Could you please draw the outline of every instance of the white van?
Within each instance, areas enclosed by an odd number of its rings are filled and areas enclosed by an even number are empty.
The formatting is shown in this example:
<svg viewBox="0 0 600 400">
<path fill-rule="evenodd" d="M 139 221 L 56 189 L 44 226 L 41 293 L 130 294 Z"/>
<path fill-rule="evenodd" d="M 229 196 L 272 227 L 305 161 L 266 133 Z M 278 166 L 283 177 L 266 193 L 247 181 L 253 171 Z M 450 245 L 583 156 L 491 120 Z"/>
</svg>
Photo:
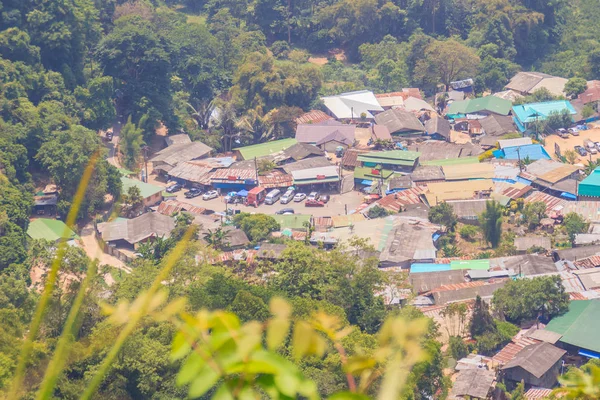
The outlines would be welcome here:
<svg viewBox="0 0 600 400">
<path fill-rule="evenodd" d="M 292 201 L 295 194 L 295 191 L 292 189 L 288 189 L 281 198 L 280 203 L 282 204 L 286 204 Z"/>
<path fill-rule="evenodd" d="M 277 202 L 281 196 L 281 192 L 277 189 L 274 189 L 268 193 L 265 199 L 265 204 L 270 205 L 271 205 Z"/>
</svg>

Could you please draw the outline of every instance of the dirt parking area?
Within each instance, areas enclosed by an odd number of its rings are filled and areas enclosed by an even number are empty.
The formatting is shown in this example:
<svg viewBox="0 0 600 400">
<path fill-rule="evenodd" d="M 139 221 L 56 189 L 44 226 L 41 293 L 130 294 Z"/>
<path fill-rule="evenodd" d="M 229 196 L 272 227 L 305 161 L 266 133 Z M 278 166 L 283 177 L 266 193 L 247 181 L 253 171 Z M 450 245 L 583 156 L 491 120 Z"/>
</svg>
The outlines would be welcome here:
<svg viewBox="0 0 600 400">
<path fill-rule="evenodd" d="M 555 153 L 555 142 L 559 145 L 562 154 L 564 155 L 565 151 L 570 150 L 574 150 L 574 147 L 578 145 L 584 147 L 584 140 L 588 139 L 594 142 L 600 142 L 600 128 L 593 128 L 585 131 L 579 131 L 579 136 L 574 136 L 570 135 L 568 139 L 563 139 L 556 135 L 550 135 L 545 138 L 545 150 L 554 158 L 556 158 Z M 587 164 L 590 159 L 594 161 L 600 159 L 600 153 L 598 154 L 592 155 L 588 153 L 588 156 L 582 157 L 577 154 L 578 158 L 577 163 Z"/>
</svg>

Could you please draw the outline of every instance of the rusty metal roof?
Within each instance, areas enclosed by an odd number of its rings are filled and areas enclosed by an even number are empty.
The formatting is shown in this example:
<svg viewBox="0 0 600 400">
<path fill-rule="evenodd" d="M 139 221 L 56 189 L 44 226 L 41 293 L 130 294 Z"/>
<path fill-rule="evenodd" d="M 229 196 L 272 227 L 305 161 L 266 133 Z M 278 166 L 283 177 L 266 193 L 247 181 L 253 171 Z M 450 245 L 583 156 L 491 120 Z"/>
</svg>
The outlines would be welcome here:
<svg viewBox="0 0 600 400">
<path fill-rule="evenodd" d="M 265 188 L 280 188 L 292 186 L 293 182 L 293 178 L 291 174 L 286 174 L 276 171 L 274 171 L 264 176 L 259 176 L 259 185 Z"/>
<path fill-rule="evenodd" d="M 298 124 L 302 124 L 317 123 L 332 119 L 334 118 L 324 112 L 320 110 L 312 110 L 307 112 L 296 118 L 295 122 Z"/>
<path fill-rule="evenodd" d="M 230 177 L 234 177 L 238 180 L 255 179 L 256 177 L 256 171 L 253 169 L 218 169 L 210 174 L 210 180 L 223 180 L 228 181 Z"/>
<path fill-rule="evenodd" d="M 535 191 L 527 197 L 525 199 L 525 203 L 540 202 L 544 202 L 546 205 L 546 212 L 549 213 L 557 207 L 565 206 L 566 200 L 561 199 L 557 197 L 539 191 Z"/>
<path fill-rule="evenodd" d="M 530 388 L 524 395 L 527 400 L 529 400 L 544 399 L 549 398 L 552 393 L 553 389 L 534 388 Z"/>
<path fill-rule="evenodd" d="M 404 190 L 400 192 L 388 195 L 377 201 L 376 203 L 383 208 L 397 212 L 399 212 L 403 206 L 421 203 L 420 195 L 424 192 L 421 188 L 416 187 L 410 189 Z"/>
<path fill-rule="evenodd" d="M 493 361 L 501 364 L 505 364 L 513 360 L 520 351 L 527 346 L 532 344 L 539 343 L 540 341 L 526 337 L 521 337 L 520 339 L 514 340 L 508 344 L 502 349 L 494 356 L 492 358 Z"/>
</svg>

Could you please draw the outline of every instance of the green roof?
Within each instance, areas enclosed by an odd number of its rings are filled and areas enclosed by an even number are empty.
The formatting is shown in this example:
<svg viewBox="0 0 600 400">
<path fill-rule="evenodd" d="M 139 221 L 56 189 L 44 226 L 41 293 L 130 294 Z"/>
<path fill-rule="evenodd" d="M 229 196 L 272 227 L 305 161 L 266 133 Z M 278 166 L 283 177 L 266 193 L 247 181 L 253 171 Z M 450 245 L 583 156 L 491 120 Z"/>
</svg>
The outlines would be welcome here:
<svg viewBox="0 0 600 400">
<path fill-rule="evenodd" d="M 39 218 L 32 221 L 29 225 L 27 233 L 32 239 L 43 239 L 54 242 L 58 241 L 62 238 L 66 238 L 68 240 L 78 238 L 77 234 L 72 230 L 62 221 L 54 219 Z"/>
<path fill-rule="evenodd" d="M 163 191 L 164 189 L 163 187 L 143 182 L 142 181 L 125 177 L 121 177 L 122 187 L 122 192 L 125 194 L 130 187 L 137 186 L 140 190 L 141 195 L 144 199 L 152 196 Z"/>
<path fill-rule="evenodd" d="M 354 174 L 354 178 L 363 180 L 382 179 L 380 178 L 386 179 L 390 178 L 394 173 L 394 171 L 384 169 L 381 171 L 381 175 L 376 175 L 372 173 L 373 168 L 369 167 L 355 167 Z"/>
<path fill-rule="evenodd" d="M 461 114 L 476 113 L 482 111 L 487 111 L 496 113 L 502 115 L 508 115 L 511 109 L 512 105 L 511 101 L 490 95 L 484 97 L 459 101 L 455 101 L 450 104 L 447 114 Z"/>
<path fill-rule="evenodd" d="M 128 170 L 124 168 L 117 168 L 117 169 L 122 176 L 128 176 L 135 175 L 135 172 Z"/>
<path fill-rule="evenodd" d="M 489 259 L 484 259 L 482 260 L 465 260 L 451 261 L 450 266 L 452 270 L 469 269 L 467 270 L 488 270 L 490 266 L 490 262 Z"/>
<path fill-rule="evenodd" d="M 578 188 L 578 195 L 583 196 L 600 197 L 600 168 L 596 168 L 591 174 L 579 183 Z"/>
<path fill-rule="evenodd" d="M 239 151 L 245 161 L 246 160 L 267 156 L 279 152 L 292 146 L 297 143 L 297 140 L 293 138 L 288 138 L 275 141 L 271 141 L 264 143 L 242 147 L 232 149 Z"/>
<path fill-rule="evenodd" d="M 444 159 L 424 161 L 420 163 L 423 165 L 438 166 L 456 165 L 473 164 L 477 164 L 480 162 L 478 156 L 471 157 L 466 157 L 456 158 Z"/>
<path fill-rule="evenodd" d="M 408 166 L 413 166 L 418 158 L 420 157 L 421 153 L 417 152 L 400 150 L 390 150 L 392 151 L 374 152 L 366 153 L 358 155 L 358 161 L 366 163 L 377 164 L 399 165 Z"/>
<path fill-rule="evenodd" d="M 570 302 L 569 311 L 561 316 L 553 318 L 547 325 L 545 329 L 552 332 L 562 335 L 561 342 L 585 349 L 600 352 L 600 340 L 598 340 L 598 332 L 600 332 L 600 300 L 578 300 Z"/>
<path fill-rule="evenodd" d="M 287 229 L 305 229 L 304 224 L 306 222 L 310 222 L 311 218 L 311 215 L 293 214 L 289 215 L 271 215 L 280 224 L 281 230 Z"/>
</svg>

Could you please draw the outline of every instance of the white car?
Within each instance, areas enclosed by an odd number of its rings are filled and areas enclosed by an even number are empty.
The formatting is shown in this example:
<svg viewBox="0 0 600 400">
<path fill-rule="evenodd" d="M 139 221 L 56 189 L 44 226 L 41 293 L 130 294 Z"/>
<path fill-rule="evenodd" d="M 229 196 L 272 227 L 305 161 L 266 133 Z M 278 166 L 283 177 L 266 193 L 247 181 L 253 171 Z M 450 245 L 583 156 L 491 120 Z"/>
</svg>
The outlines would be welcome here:
<svg viewBox="0 0 600 400">
<path fill-rule="evenodd" d="M 208 200 L 218 198 L 218 192 L 214 190 L 210 191 L 209 191 L 202 195 L 202 199 L 204 200 Z"/>
<path fill-rule="evenodd" d="M 300 202 L 306 199 L 306 194 L 302 193 L 298 193 L 293 197 L 294 202 Z"/>
<path fill-rule="evenodd" d="M 600 142 L 595 142 L 596 147 L 600 152 Z"/>
<path fill-rule="evenodd" d="M 318 192 L 311 192 L 308 196 L 308 200 L 319 200 L 319 196 Z"/>
</svg>

